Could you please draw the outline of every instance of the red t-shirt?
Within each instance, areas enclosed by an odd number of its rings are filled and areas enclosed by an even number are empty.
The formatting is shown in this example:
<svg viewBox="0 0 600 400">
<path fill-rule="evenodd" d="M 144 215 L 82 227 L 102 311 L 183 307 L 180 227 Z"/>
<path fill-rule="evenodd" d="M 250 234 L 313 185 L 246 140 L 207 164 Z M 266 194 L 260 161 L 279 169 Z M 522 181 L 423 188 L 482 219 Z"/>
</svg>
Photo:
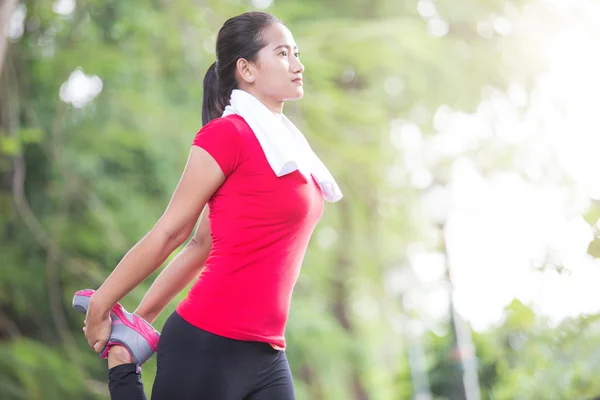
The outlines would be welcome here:
<svg viewBox="0 0 600 400">
<path fill-rule="evenodd" d="M 319 187 L 313 179 L 307 179 L 299 170 L 278 178 L 273 172 L 253 131 L 240 116 L 232 115 L 213 120 L 202 128 L 192 143 L 206 150 L 217 161 L 225 176 L 225 181 L 209 200 L 212 247 L 204 269 L 184 300 L 177 307 L 178 313 L 191 324 L 209 332 L 233 339 L 266 342 L 280 348 L 285 348 L 284 334 L 292 294 L 311 235 L 323 211 L 323 200 Z"/>
</svg>

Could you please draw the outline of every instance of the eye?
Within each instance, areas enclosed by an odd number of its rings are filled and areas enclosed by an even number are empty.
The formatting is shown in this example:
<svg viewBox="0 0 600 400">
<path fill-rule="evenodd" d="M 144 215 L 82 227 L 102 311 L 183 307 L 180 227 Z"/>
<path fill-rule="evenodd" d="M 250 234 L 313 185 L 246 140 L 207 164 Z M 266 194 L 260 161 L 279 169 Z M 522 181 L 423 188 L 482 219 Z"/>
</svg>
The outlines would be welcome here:
<svg viewBox="0 0 600 400">
<path fill-rule="evenodd" d="M 297 52 L 294 54 L 296 58 L 299 58 L 300 54 L 301 53 Z"/>
<path fill-rule="evenodd" d="M 279 53 L 279 54 L 285 57 L 287 57 L 287 51 L 283 50 Z"/>
</svg>

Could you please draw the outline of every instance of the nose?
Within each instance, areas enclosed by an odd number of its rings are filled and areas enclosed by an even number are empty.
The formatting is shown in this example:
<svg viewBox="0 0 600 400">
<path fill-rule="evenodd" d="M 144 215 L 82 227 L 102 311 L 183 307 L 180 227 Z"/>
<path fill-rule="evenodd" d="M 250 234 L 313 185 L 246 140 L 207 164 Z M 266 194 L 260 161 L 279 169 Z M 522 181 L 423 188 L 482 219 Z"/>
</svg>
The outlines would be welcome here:
<svg viewBox="0 0 600 400">
<path fill-rule="evenodd" d="M 304 66 L 300 61 L 299 59 L 294 57 L 293 60 L 294 60 L 291 65 L 292 71 L 294 73 L 300 73 L 304 72 Z"/>
</svg>

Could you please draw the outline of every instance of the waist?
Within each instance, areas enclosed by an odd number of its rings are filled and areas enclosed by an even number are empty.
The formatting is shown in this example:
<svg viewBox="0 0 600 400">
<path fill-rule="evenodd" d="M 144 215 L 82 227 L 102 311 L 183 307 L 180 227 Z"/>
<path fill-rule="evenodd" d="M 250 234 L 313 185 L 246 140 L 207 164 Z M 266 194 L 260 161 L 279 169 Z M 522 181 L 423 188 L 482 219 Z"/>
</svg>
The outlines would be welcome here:
<svg viewBox="0 0 600 400">
<path fill-rule="evenodd" d="M 236 257 L 212 252 L 200 276 L 190 290 L 187 296 L 178 306 L 178 312 L 190 323 L 200 328 L 232 339 L 261 341 L 270 343 L 282 348 L 285 347 L 284 333 L 289 313 L 292 293 L 300 271 L 301 257 L 294 259 L 283 257 L 273 257 L 258 259 L 253 255 L 242 257 Z"/>
<path fill-rule="evenodd" d="M 234 346 L 246 346 L 238 342 L 244 342 L 248 343 L 246 349 L 256 349 L 265 348 L 259 346 L 267 346 L 273 349 L 283 351 L 284 349 L 279 346 L 267 342 L 252 340 L 240 340 L 235 338 L 231 338 L 210 330 L 192 324 L 177 311 L 171 314 L 163 328 L 163 333 L 162 338 L 171 343 L 177 342 L 177 345 L 187 342 L 190 348 L 203 345 L 206 346 L 206 342 L 210 340 L 212 347 L 219 344 L 228 344 Z"/>
<path fill-rule="evenodd" d="M 286 308 L 284 313 L 270 311 L 263 306 L 257 304 L 250 306 L 239 303 L 230 302 L 226 304 L 212 301 L 203 296 L 189 295 L 177 306 L 177 313 L 189 323 L 208 332 L 230 339 L 268 343 L 275 349 L 284 350 L 286 345 L 284 336 L 288 313 Z"/>
</svg>

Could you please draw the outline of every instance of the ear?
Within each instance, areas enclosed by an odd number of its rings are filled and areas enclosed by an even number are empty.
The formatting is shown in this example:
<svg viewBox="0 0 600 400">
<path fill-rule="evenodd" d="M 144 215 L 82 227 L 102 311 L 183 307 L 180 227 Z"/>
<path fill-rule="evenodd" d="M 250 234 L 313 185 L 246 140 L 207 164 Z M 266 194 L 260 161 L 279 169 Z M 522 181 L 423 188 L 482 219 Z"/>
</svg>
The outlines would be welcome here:
<svg viewBox="0 0 600 400">
<path fill-rule="evenodd" d="M 237 72 L 240 78 L 245 82 L 251 84 L 255 81 L 255 66 L 250 62 L 243 58 L 237 59 L 236 66 Z"/>
</svg>

